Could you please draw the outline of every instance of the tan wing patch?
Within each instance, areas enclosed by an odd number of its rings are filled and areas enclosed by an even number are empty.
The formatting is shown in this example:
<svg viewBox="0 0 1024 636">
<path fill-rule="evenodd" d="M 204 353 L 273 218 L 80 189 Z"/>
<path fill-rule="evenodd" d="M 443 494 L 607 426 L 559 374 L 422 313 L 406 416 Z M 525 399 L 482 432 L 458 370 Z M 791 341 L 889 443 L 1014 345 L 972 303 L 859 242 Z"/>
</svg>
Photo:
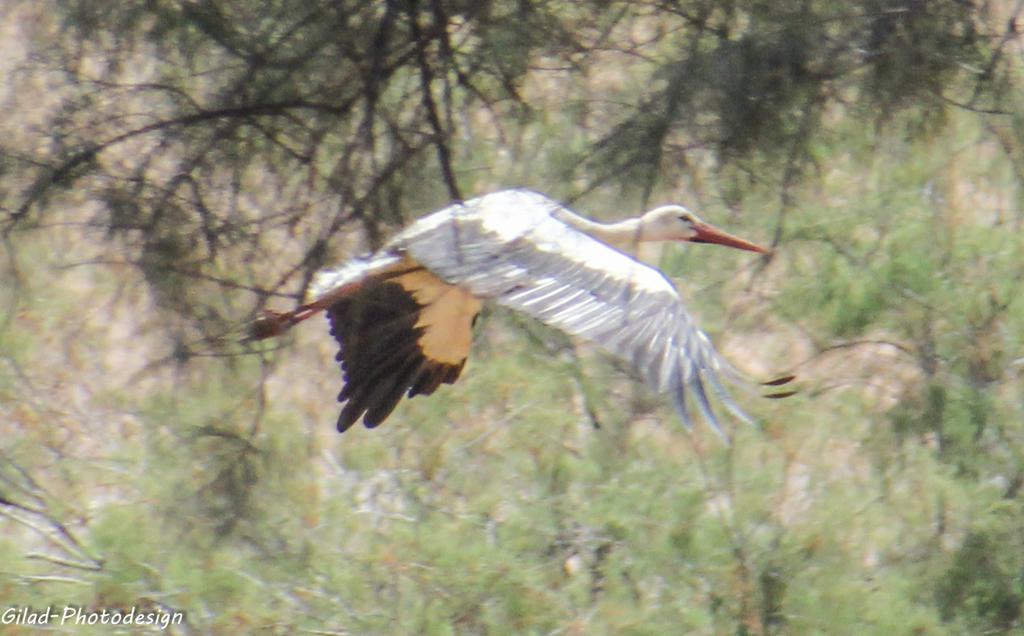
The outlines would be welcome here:
<svg viewBox="0 0 1024 636">
<path fill-rule="evenodd" d="M 422 308 L 415 327 L 423 328 L 418 343 L 424 355 L 431 360 L 446 364 L 460 364 L 468 357 L 472 343 L 472 323 L 482 306 L 481 301 L 463 289 L 445 282 L 426 270 L 417 270 L 392 279 L 409 292 Z"/>
</svg>

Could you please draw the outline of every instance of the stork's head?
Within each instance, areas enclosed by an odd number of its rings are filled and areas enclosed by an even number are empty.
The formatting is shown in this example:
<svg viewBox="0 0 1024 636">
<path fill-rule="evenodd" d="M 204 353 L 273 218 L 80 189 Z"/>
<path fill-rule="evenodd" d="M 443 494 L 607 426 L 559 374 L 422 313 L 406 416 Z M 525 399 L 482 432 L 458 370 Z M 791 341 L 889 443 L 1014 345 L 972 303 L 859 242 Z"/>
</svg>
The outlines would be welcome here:
<svg viewBox="0 0 1024 636">
<path fill-rule="evenodd" d="M 679 205 L 666 205 L 648 211 L 640 218 L 640 241 L 686 241 L 696 243 L 711 243 L 766 254 L 772 253 L 768 249 L 723 231 L 703 221 L 687 208 Z"/>
</svg>

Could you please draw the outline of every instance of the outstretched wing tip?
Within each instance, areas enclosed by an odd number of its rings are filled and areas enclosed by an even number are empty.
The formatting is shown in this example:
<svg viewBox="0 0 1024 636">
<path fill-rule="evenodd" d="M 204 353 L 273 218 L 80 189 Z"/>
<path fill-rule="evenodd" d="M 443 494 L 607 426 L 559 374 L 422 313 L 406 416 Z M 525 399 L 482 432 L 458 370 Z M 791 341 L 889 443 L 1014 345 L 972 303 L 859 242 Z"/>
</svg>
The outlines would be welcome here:
<svg viewBox="0 0 1024 636">
<path fill-rule="evenodd" d="M 717 372 L 723 364 L 726 371 L 732 368 L 712 350 L 704 353 L 698 362 L 685 351 L 678 352 L 677 364 L 669 373 L 666 381 L 676 411 L 687 430 L 692 432 L 694 428 L 693 418 L 690 414 L 687 403 L 687 393 L 694 397 L 702 419 L 727 446 L 732 445 L 732 438 L 713 409 L 706 387 L 710 386 L 716 399 L 732 417 L 748 425 L 760 428 L 759 423 L 739 406 L 725 387 Z"/>
<path fill-rule="evenodd" d="M 799 393 L 799 389 L 789 386 L 785 390 L 775 391 L 763 394 L 763 397 L 769 399 L 782 399 L 790 397 Z M 776 387 L 790 385 L 796 378 L 795 374 L 786 375 L 761 383 L 762 386 L 769 387 Z"/>
<path fill-rule="evenodd" d="M 788 374 L 760 383 L 764 386 L 780 386 L 788 384 L 797 378 L 795 374 Z"/>
</svg>

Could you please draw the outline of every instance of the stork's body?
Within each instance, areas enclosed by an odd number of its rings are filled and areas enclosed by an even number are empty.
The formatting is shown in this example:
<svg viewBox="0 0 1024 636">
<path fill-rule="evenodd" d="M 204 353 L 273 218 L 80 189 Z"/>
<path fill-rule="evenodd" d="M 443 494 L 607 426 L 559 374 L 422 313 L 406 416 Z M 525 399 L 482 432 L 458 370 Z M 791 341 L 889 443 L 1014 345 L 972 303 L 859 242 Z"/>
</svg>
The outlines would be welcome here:
<svg viewBox="0 0 1024 636">
<path fill-rule="evenodd" d="M 708 337 L 695 326 L 673 284 L 662 273 L 630 256 L 640 242 L 674 240 L 715 243 L 762 253 L 768 250 L 710 227 L 681 206 L 663 206 L 637 218 L 613 224 L 590 222 L 545 196 L 530 191 L 512 190 L 486 195 L 430 214 L 400 233 L 375 254 L 318 274 L 312 286 L 310 302 L 295 312 L 264 317 L 257 338 L 272 335 L 318 311 L 325 310 L 341 349 L 338 355 L 346 381 L 338 399 L 345 403 L 337 423 L 342 432 L 361 417 L 368 428 L 383 422 L 404 395 L 431 394 L 441 384 L 456 381 L 470 352 L 472 325 L 484 301 L 491 301 L 530 315 L 573 336 L 593 342 L 615 355 L 630 362 L 654 391 L 670 394 L 685 423 L 690 426 L 685 397 L 692 394 L 704 418 L 721 433 L 704 388 L 708 384 L 736 417 L 748 419 L 726 394 L 719 376 L 732 370 L 715 352 Z"/>
</svg>

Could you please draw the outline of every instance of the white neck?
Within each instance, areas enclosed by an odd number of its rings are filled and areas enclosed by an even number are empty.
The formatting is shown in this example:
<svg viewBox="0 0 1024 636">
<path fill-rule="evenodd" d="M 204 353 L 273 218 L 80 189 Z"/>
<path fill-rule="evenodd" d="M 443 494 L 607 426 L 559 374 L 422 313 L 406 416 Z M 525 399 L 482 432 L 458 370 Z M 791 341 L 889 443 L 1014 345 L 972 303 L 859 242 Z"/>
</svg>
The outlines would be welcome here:
<svg viewBox="0 0 1024 636">
<path fill-rule="evenodd" d="M 635 254 L 641 239 L 641 222 L 639 217 L 613 223 L 604 223 L 590 220 L 566 210 L 559 210 L 554 214 L 560 220 L 577 229 L 615 248 L 630 254 Z"/>
</svg>

